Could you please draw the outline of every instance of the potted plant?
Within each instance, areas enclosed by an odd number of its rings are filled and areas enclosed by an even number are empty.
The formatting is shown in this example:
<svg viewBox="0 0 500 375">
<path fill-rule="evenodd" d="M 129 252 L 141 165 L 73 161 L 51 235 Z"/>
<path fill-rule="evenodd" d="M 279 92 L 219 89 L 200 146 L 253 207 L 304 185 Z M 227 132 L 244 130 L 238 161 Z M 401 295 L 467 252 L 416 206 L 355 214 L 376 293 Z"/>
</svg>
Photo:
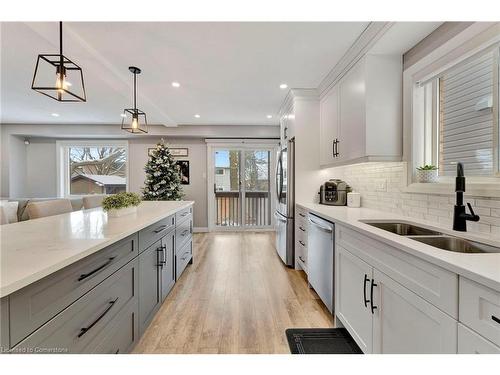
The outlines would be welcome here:
<svg viewBox="0 0 500 375">
<path fill-rule="evenodd" d="M 417 181 L 421 183 L 430 183 L 437 182 L 438 180 L 438 169 L 436 166 L 432 165 L 422 165 L 424 166 L 417 167 L 416 173 Z"/>
<path fill-rule="evenodd" d="M 103 209 L 108 213 L 108 217 L 118 217 L 129 214 L 137 212 L 137 206 L 140 204 L 141 200 L 138 194 L 135 193 L 125 192 L 120 193 L 108 196 L 103 199 L 102 204 Z"/>
</svg>

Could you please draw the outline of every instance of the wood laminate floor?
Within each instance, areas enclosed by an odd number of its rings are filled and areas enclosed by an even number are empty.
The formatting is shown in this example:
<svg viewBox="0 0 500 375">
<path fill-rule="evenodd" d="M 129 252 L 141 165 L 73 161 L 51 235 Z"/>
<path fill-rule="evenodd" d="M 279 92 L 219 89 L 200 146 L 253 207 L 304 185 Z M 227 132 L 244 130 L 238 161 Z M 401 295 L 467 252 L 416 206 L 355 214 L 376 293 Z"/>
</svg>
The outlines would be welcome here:
<svg viewBox="0 0 500 375">
<path fill-rule="evenodd" d="M 135 349 L 133 353 L 289 353 L 285 332 L 286 328 L 333 327 L 333 319 L 314 291 L 308 287 L 304 272 L 287 268 L 283 265 L 274 248 L 274 232 L 225 232 L 194 235 L 194 263 L 188 267 L 167 298 Z"/>
</svg>

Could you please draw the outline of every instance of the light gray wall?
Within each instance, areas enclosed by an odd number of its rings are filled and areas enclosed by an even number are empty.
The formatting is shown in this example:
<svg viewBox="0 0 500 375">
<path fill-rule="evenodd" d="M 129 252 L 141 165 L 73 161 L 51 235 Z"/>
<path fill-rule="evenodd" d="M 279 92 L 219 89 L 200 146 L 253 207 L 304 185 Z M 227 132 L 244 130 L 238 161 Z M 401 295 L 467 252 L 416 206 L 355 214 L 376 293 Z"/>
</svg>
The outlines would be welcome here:
<svg viewBox="0 0 500 375">
<path fill-rule="evenodd" d="M 11 136 L 8 140 L 8 158 L 13 167 L 9 169 L 8 179 L 12 185 L 11 192 L 12 196 L 21 197 L 26 195 L 27 176 L 26 146 L 24 143 L 24 138 L 16 136 Z"/>
<path fill-rule="evenodd" d="M 177 160 L 190 160 L 190 185 L 182 185 L 185 195 L 184 199 L 195 201 L 194 210 L 194 227 L 208 227 L 207 203 L 207 182 L 206 178 L 207 168 L 207 148 L 204 139 L 178 139 L 177 138 L 166 142 L 169 147 L 184 147 L 189 149 L 189 153 L 188 157 L 178 157 Z M 145 176 L 144 167 L 147 161 L 148 157 L 147 149 L 153 147 L 160 139 L 142 139 L 130 140 L 129 145 L 129 190 L 135 192 L 140 193 L 144 184 Z"/>
<path fill-rule="evenodd" d="M 185 199 L 195 201 L 194 227 L 208 227 L 207 213 L 206 150 L 205 138 L 221 138 L 228 137 L 243 138 L 247 137 L 268 138 L 279 138 L 279 126 L 185 126 L 176 128 L 152 127 L 148 136 L 130 136 L 115 125 L 66 125 L 30 125 L 12 124 L 10 125 L 0 125 L 1 131 L 1 190 L 0 197 L 53 197 L 57 196 L 56 139 L 129 139 L 129 190 L 140 193 L 145 177 L 144 167 L 147 160 L 147 149 L 154 146 L 163 137 L 171 147 L 189 147 L 189 156 L 178 160 L 190 160 L 190 185 L 183 185 Z M 31 141 L 27 147 L 24 142 L 25 136 Z"/>
<path fill-rule="evenodd" d="M 279 127 L 257 125 L 253 126 L 209 125 L 190 125 L 174 127 L 168 127 L 156 125 L 150 126 L 148 135 L 131 135 L 121 130 L 119 125 L 46 124 L 0 124 L 0 142 L 1 146 L 0 159 L 0 197 L 14 197 L 24 196 L 33 190 L 25 190 L 26 183 L 23 179 L 27 172 L 27 166 L 25 160 L 26 152 L 23 141 L 25 137 L 30 139 L 34 138 L 69 139 L 146 139 L 157 139 L 162 137 L 166 139 L 179 138 L 195 138 L 199 139 L 208 138 L 244 138 L 248 137 L 259 138 L 279 138 Z M 44 191 L 48 194 L 52 191 L 48 188 Z"/>
<path fill-rule="evenodd" d="M 53 197 L 57 196 L 57 181 L 56 158 L 56 139 L 36 138 L 38 139 L 30 139 L 30 144 L 26 146 L 26 187 L 24 196 L 29 197 Z"/>
<path fill-rule="evenodd" d="M 16 193 L 10 197 L 35 197 L 40 198 L 57 196 L 56 147 L 56 139 L 44 138 L 31 138 L 29 146 L 24 145 L 24 139 L 15 139 L 15 148 L 20 150 L 16 151 L 16 168 L 15 183 L 11 184 Z M 177 139 L 166 143 L 171 147 L 186 147 L 189 151 L 188 157 L 180 157 L 176 160 L 190 160 L 190 185 L 183 185 L 184 199 L 195 201 L 194 212 L 194 227 L 207 227 L 207 196 L 206 183 L 207 164 L 206 157 L 207 148 L 204 139 Z M 154 147 L 156 143 L 160 142 L 160 138 L 145 138 L 141 139 L 129 140 L 129 191 L 141 194 L 145 178 L 144 167 L 148 158 L 148 148 Z M 18 172 L 20 164 L 24 164 L 23 173 Z M 16 187 L 22 182 L 23 190 Z M 23 147 L 22 151 L 19 142 Z"/>
</svg>

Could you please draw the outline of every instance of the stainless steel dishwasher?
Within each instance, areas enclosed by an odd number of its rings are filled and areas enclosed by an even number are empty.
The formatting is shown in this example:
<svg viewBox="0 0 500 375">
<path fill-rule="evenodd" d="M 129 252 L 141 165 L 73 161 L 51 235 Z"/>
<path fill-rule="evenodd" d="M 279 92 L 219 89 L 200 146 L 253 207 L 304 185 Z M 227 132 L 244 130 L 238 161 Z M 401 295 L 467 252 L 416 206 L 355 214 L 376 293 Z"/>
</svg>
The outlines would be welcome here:
<svg viewBox="0 0 500 375">
<path fill-rule="evenodd" d="M 335 233 L 334 228 L 334 224 L 315 215 L 309 213 L 308 218 L 309 223 L 308 242 L 308 280 L 311 285 L 332 314 L 334 313 L 334 239 Z"/>
</svg>

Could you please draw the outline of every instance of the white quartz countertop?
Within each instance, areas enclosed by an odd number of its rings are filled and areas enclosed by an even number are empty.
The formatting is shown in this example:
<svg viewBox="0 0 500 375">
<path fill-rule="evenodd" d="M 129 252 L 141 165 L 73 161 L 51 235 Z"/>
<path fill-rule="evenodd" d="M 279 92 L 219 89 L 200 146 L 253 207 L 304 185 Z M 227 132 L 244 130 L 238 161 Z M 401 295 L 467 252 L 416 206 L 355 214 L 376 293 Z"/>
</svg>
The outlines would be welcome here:
<svg viewBox="0 0 500 375">
<path fill-rule="evenodd" d="M 107 213 L 100 208 L 85 210 L 0 226 L 0 298 L 10 294 L 116 242 L 194 203 L 190 201 L 143 201 L 138 207 L 136 213 L 109 219 Z"/>
<path fill-rule="evenodd" d="M 409 222 L 450 235 L 461 237 L 498 247 L 500 247 L 500 238 L 492 235 L 484 234 L 473 234 L 466 232 L 459 232 L 421 220 L 401 216 L 394 214 L 366 208 L 352 208 L 344 206 L 329 206 L 312 203 L 297 202 L 297 204 L 307 210 L 325 219 L 351 228 L 375 239 L 381 241 L 434 264 L 494 289 L 500 292 L 500 253 L 491 253 L 471 254 L 451 252 L 430 246 L 416 241 L 366 224 L 361 220 L 371 220 Z"/>
</svg>

